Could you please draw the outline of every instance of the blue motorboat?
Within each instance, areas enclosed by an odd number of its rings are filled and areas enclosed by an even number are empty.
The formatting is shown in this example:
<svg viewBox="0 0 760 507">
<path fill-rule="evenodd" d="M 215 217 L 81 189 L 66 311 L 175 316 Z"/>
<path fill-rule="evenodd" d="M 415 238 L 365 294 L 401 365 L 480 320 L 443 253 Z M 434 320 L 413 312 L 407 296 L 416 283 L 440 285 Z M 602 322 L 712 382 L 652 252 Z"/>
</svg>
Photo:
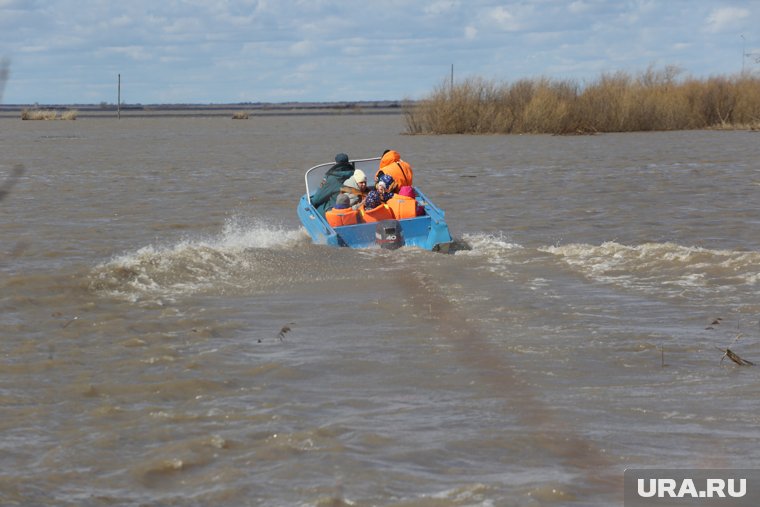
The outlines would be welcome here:
<svg viewBox="0 0 760 507">
<path fill-rule="evenodd" d="M 452 242 L 452 238 L 445 220 L 445 212 L 436 206 L 415 186 L 416 201 L 424 210 L 424 214 L 412 218 L 346 225 L 333 228 L 311 203 L 311 197 L 319 186 L 326 172 L 334 163 L 325 163 L 314 166 L 305 172 L 306 193 L 301 197 L 297 210 L 301 222 L 315 244 L 355 248 L 370 248 L 374 247 L 395 248 L 402 246 L 416 247 L 432 251 L 448 252 Z M 350 160 L 356 169 L 360 169 L 370 176 L 376 173 L 380 158 Z"/>
</svg>

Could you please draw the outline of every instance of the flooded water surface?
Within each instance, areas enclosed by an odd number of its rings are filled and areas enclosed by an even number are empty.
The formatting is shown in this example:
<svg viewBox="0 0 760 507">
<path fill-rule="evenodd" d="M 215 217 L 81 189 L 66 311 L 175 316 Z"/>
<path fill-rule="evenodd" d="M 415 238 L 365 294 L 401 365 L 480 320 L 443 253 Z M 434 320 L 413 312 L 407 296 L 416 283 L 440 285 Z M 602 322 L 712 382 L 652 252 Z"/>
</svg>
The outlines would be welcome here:
<svg viewBox="0 0 760 507">
<path fill-rule="evenodd" d="M 739 366 L 723 356 L 726 348 L 760 365 L 760 169 L 757 132 L 683 132 L 580 136 L 406 136 L 401 115 L 293 116 L 232 120 L 220 117 L 82 118 L 76 121 L 30 122 L 0 117 L 0 172 L 6 193 L 0 204 L 0 504 L 51 506 L 318 506 L 597 506 L 622 505 L 625 468 L 759 468 L 758 366 Z M 307 168 L 344 152 L 355 158 L 379 156 L 385 148 L 395 148 L 415 167 L 415 183 L 444 210 L 457 246 L 447 255 L 406 248 L 397 251 L 336 249 L 312 245 L 295 215 Z"/>
</svg>

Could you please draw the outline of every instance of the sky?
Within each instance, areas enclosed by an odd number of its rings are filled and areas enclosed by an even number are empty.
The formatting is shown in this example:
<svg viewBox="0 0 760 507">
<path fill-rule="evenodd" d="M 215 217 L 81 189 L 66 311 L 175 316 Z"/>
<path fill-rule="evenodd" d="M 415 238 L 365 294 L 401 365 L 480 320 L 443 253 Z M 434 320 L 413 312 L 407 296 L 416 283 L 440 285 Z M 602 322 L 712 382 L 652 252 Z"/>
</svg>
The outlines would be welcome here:
<svg viewBox="0 0 760 507">
<path fill-rule="evenodd" d="M 365 101 L 421 99 L 450 78 L 453 64 L 455 82 L 474 77 L 505 84 L 524 78 L 572 79 L 582 84 L 622 70 L 634 75 L 651 67 L 677 66 L 684 76 L 702 78 L 751 72 L 760 76 L 760 0 L 354 0 L 0 0 L 0 57 L 9 73 L 2 100 L 6 104 L 116 104 L 119 73 L 121 77 L 121 102 L 128 104 Z"/>
</svg>

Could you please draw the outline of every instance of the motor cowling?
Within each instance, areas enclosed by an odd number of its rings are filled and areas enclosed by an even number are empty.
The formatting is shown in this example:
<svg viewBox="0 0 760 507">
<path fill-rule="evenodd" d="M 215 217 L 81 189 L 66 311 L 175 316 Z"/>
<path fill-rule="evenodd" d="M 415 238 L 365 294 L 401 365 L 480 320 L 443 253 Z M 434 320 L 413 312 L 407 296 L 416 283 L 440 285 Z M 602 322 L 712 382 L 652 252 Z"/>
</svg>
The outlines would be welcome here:
<svg viewBox="0 0 760 507">
<path fill-rule="evenodd" d="M 385 220 L 377 223 L 375 234 L 376 242 L 381 248 L 390 250 L 400 248 L 403 244 L 403 239 L 400 226 L 397 220 Z"/>
</svg>

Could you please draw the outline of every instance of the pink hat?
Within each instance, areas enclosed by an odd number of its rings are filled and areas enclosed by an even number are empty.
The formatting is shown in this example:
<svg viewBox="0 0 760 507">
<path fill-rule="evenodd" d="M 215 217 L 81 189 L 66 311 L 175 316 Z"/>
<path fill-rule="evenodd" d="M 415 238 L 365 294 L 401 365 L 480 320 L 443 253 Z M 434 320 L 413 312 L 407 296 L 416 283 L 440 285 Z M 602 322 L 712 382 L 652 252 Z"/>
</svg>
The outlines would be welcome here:
<svg viewBox="0 0 760 507">
<path fill-rule="evenodd" d="M 416 193 L 412 186 L 402 186 L 398 192 L 399 195 L 413 198 L 416 197 Z"/>
</svg>

